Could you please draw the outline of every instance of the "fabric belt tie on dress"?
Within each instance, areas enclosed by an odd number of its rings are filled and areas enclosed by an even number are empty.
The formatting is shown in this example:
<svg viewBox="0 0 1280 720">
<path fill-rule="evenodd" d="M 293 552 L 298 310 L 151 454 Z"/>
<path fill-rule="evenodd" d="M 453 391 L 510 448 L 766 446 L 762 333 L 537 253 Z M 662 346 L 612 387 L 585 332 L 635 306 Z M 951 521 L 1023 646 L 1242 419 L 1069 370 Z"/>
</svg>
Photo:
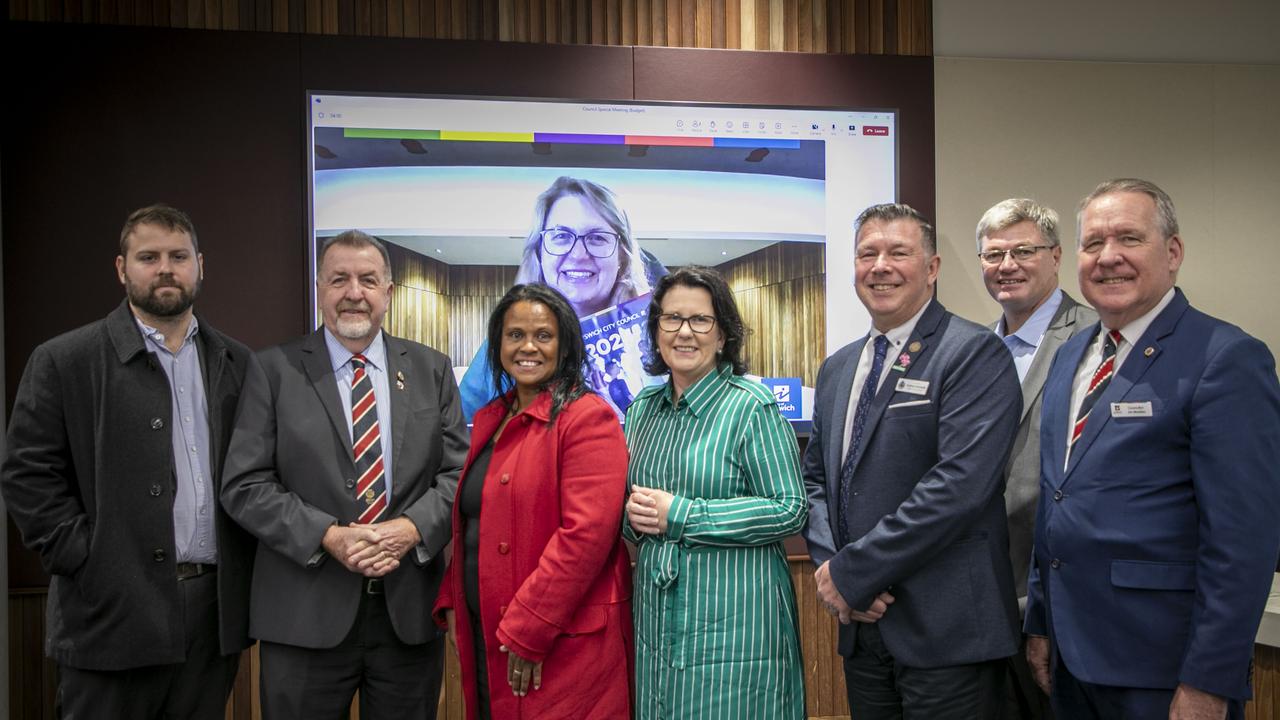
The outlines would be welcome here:
<svg viewBox="0 0 1280 720">
<path fill-rule="evenodd" d="M 651 570 L 652 579 L 655 586 L 663 590 L 668 589 L 675 584 L 679 574 L 679 566 L 682 555 L 681 547 L 678 542 L 661 542 L 658 546 Z"/>
</svg>

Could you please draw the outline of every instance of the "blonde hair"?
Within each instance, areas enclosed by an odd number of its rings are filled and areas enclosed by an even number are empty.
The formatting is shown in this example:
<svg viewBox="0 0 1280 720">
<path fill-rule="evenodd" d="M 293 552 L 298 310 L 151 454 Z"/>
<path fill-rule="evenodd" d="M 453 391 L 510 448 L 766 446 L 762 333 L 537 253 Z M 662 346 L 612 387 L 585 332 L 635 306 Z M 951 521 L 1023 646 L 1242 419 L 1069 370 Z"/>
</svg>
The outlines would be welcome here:
<svg viewBox="0 0 1280 720">
<path fill-rule="evenodd" d="M 606 187 L 585 179 L 561 176 L 539 195 L 534 206 L 531 226 L 526 238 L 516 278 L 516 284 L 537 283 L 549 284 L 543 276 L 541 264 L 541 234 L 545 227 L 545 221 L 554 203 L 563 197 L 572 195 L 582 198 L 608 223 L 610 230 L 618 234 L 619 270 L 609 300 L 612 306 L 648 293 L 651 289 L 645 271 L 640 249 L 633 235 L 626 213 L 617 206 L 615 193 Z"/>
</svg>

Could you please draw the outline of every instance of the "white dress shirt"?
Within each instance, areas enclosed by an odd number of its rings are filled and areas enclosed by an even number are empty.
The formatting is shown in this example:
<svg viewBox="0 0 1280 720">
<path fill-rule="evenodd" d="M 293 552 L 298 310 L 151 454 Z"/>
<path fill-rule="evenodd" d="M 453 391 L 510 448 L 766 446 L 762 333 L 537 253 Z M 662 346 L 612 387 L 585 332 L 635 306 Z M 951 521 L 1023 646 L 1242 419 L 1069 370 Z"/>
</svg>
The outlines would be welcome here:
<svg viewBox="0 0 1280 720">
<path fill-rule="evenodd" d="M 858 401 L 874 360 L 874 340 L 880 335 L 885 335 L 889 343 L 880 376 L 876 384 L 877 391 L 887 376 L 917 324 L 920 318 L 933 300 L 929 300 L 905 323 L 884 333 L 872 328 L 866 339 L 853 380 L 846 414 L 841 455 L 842 463 L 848 452 L 852 435 Z"/>
<path fill-rule="evenodd" d="M 1100 324 L 1101 331 L 1097 333 L 1079 364 L 1074 379 L 1070 413 L 1067 418 L 1067 442 L 1069 447 L 1077 416 L 1094 374 L 1101 363 L 1105 338 L 1111 329 Z M 1122 365 L 1135 345 L 1158 315 L 1167 307 L 1174 297 L 1174 289 L 1170 288 L 1154 308 L 1125 326 L 1119 329 L 1122 339 L 1118 344 L 1113 367 L 1113 375 L 1118 374 Z M 1071 454 L 1067 452 L 1064 462 L 1064 470 Z"/>
</svg>

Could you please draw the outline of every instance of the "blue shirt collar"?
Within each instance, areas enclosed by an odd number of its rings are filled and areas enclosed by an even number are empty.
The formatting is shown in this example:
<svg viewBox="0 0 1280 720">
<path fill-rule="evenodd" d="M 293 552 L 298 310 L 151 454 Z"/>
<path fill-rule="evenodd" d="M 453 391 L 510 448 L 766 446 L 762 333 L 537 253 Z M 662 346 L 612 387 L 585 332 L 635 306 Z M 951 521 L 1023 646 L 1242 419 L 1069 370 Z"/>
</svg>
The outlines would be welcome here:
<svg viewBox="0 0 1280 720">
<path fill-rule="evenodd" d="M 136 314 L 134 316 L 135 321 L 144 337 L 152 341 L 167 351 L 165 344 L 163 335 L 155 328 L 146 324 Z M 189 325 L 183 344 L 191 341 L 198 331 L 198 319 L 192 314 Z"/>
<path fill-rule="evenodd" d="M 1020 341 L 1033 348 L 1037 349 L 1049 325 L 1061 304 L 1063 297 L 1063 292 L 1059 287 L 1049 297 L 1013 335 Z M 1005 327 L 1005 319 L 1002 314 L 999 324 L 998 331 L 1002 338 L 1006 336 Z"/>
<path fill-rule="evenodd" d="M 326 327 L 323 331 L 326 346 L 331 362 L 331 366 L 335 373 L 348 364 L 355 353 L 347 349 Z M 367 347 L 361 352 L 365 357 L 369 365 L 375 369 L 386 371 L 386 353 L 381 330 L 380 329 Z"/>
</svg>

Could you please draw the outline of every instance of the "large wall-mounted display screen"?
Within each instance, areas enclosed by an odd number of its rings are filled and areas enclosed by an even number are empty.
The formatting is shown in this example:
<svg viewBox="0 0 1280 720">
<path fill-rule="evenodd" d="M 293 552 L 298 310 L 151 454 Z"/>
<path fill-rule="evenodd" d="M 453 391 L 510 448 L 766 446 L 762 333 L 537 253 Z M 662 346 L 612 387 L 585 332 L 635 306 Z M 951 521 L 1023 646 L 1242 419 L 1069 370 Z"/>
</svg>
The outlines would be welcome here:
<svg viewBox="0 0 1280 720">
<path fill-rule="evenodd" d="M 852 223 L 863 207 L 897 199 L 897 127 L 891 110 L 312 94 L 308 98 L 310 125 L 311 272 L 320 242 L 347 229 L 361 229 L 388 243 L 396 286 L 385 326 L 388 332 L 433 346 L 452 357 L 468 415 L 494 395 L 485 358 L 486 318 L 513 282 L 545 281 L 565 294 L 582 319 L 592 385 L 622 413 L 649 378 L 643 368 L 649 293 L 660 276 L 688 264 L 712 265 L 727 277 L 750 331 L 744 352 L 751 373 L 770 386 L 784 414 L 803 428 L 812 417 L 812 388 L 825 355 L 866 332 L 870 323 L 852 288 Z"/>
</svg>

